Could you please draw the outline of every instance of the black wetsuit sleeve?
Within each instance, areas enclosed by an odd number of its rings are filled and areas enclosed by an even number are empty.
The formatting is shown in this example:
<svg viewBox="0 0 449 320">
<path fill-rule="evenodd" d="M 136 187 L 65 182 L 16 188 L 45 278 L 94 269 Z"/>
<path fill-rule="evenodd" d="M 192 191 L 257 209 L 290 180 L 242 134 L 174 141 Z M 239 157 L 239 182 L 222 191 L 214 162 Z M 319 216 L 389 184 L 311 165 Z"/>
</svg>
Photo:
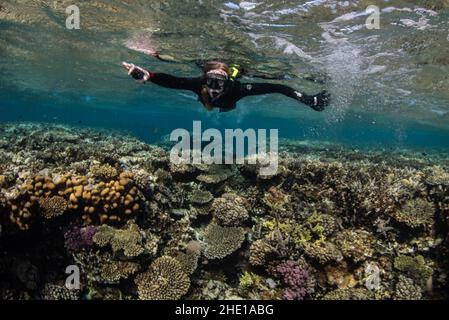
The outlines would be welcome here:
<svg viewBox="0 0 449 320">
<path fill-rule="evenodd" d="M 150 81 L 156 84 L 167 88 L 185 90 L 189 90 L 193 91 L 197 93 L 201 89 L 202 78 L 200 77 L 192 78 L 178 77 L 163 73 L 151 73 Z"/>
<path fill-rule="evenodd" d="M 240 84 L 239 89 L 238 98 L 240 99 L 248 96 L 277 93 L 282 94 L 298 101 L 303 102 L 302 100 L 303 94 L 286 85 L 269 83 L 249 83 L 245 84 Z"/>
</svg>

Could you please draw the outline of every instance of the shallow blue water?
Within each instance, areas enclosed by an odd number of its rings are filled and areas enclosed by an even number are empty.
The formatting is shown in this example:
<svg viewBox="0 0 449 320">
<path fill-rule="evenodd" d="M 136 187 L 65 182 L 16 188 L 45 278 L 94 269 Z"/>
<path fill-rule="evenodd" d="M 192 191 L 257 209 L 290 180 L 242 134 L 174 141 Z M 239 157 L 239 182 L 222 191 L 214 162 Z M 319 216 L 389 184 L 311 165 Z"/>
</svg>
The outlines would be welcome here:
<svg viewBox="0 0 449 320">
<path fill-rule="evenodd" d="M 193 120 L 201 120 L 204 128 L 279 129 L 279 137 L 301 140 L 331 141 L 357 147 L 382 148 L 449 149 L 449 83 L 447 79 L 449 44 L 447 37 L 448 8 L 404 3 L 400 1 L 376 1 L 383 13 L 381 30 L 367 31 L 362 27 L 366 16 L 363 2 L 322 1 L 252 2 L 205 3 L 201 1 L 150 3 L 138 1 L 132 5 L 114 1 L 99 1 L 81 4 L 82 28 L 78 31 L 64 29 L 65 8 L 58 4 L 34 4 L 24 8 L 16 1 L 11 0 L 2 5 L 0 20 L 0 122 L 32 121 L 123 130 L 149 142 L 157 142 L 176 128 L 191 130 Z M 288 75 L 290 79 L 282 82 L 311 94 L 325 88 L 332 93 L 332 105 L 324 112 L 318 113 L 288 98 L 276 95 L 246 98 L 238 103 L 238 109 L 227 113 L 207 112 L 191 93 L 160 88 L 152 84 L 138 85 L 120 67 L 121 61 L 135 62 L 156 71 L 182 75 L 199 75 L 200 71 L 191 61 L 197 58 L 221 57 L 246 64 L 256 69 Z M 138 49 L 156 49 L 176 57 L 182 56 L 181 63 L 162 63 Z M 323 86 L 301 80 L 301 74 L 308 73 L 324 73 L 332 79 Z M 243 82 L 264 80 L 242 79 Z"/>
</svg>

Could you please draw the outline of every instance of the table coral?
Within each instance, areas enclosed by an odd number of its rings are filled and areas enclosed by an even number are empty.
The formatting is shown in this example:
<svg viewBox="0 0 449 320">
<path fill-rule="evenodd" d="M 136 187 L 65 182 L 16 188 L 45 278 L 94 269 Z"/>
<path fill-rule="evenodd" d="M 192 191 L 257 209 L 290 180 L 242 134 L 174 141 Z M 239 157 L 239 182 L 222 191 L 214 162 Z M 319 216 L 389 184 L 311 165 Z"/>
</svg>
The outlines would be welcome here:
<svg viewBox="0 0 449 320">
<path fill-rule="evenodd" d="M 190 281 L 188 277 L 177 260 L 166 255 L 155 260 L 151 265 L 147 271 L 136 276 L 135 281 L 139 298 L 143 300 L 175 300 L 179 299 L 186 294 L 190 286 Z"/>
<path fill-rule="evenodd" d="M 143 243 L 143 238 L 139 228 L 136 224 L 131 222 L 126 225 L 123 229 L 116 229 L 110 226 L 106 225 L 102 225 L 98 227 L 95 234 L 93 237 L 93 242 L 102 247 L 109 245 L 111 245 L 112 250 L 115 252 L 122 251 L 125 256 L 130 257 L 135 257 L 143 253 L 145 249 Z"/>
<path fill-rule="evenodd" d="M 229 255 L 239 249 L 245 239 L 245 232 L 243 228 L 237 227 L 223 227 L 212 223 L 208 225 L 204 233 L 204 240 L 206 244 L 204 255 L 209 259 L 221 259 Z"/>
</svg>

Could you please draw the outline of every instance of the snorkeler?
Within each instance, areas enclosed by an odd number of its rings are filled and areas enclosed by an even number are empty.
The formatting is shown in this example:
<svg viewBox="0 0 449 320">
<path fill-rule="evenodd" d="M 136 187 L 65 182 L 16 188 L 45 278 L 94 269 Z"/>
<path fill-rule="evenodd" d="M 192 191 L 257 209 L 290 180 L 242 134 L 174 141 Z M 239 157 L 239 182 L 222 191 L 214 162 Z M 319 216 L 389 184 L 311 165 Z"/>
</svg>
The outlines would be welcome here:
<svg viewBox="0 0 449 320">
<path fill-rule="evenodd" d="M 286 85 L 270 83 L 242 83 L 236 80 L 239 74 L 239 68 L 233 65 L 229 66 L 224 63 L 216 61 L 211 61 L 204 64 L 202 76 L 193 78 L 177 77 L 162 73 L 153 73 L 145 69 L 126 62 L 122 63 L 123 67 L 128 70 L 128 74 L 140 82 L 144 83 L 148 81 L 164 87 L 175 89 L 188 90 L 192 91 L 198 95 L 199 100 L 209 111 L 215 107 L 219 108 L 221 112 L 226 112 L 235 108 L 237 101 L 247 96 L 277 93 L 282 94 L 298 101 L 308 106 L 317 111 L 322 111 L 329 103 L 330 96 L 325 90 L 315 95 L 310 95 L 297 91 Z"/>
</svg>

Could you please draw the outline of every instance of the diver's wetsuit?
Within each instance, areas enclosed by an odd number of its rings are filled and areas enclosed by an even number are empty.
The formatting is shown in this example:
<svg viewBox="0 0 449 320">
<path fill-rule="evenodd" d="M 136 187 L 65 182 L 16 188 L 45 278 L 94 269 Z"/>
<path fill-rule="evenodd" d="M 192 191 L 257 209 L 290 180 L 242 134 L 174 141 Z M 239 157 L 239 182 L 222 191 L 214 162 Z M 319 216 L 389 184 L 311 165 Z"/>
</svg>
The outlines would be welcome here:
<svg viewBox="0 0 449 320">
<path fill-rule="evenodd" d="M 219 107 L 221 112 L 230 111 L 236 107 L 236 102 L 247 96 L 275 93 L 282 94 L 308 105 L 313 104 L 313 96 L 309 96 L 302 94 L 287 86 L 279 84 L 265 83 L 241 83 L 236 80 L 228 81 L 223 95 L 214 101 L 212 101 L 214 107 Z M 161 86 L 174 89 L 181 89 L 193 91 L 197 94 L 200 101 L 204 104 L 201 98 L 201 91 L 205 81 L 203 77 L 187 78 L 174 76 L 162 73 L 150 73 L 150 81 Z"/>
</svg>

